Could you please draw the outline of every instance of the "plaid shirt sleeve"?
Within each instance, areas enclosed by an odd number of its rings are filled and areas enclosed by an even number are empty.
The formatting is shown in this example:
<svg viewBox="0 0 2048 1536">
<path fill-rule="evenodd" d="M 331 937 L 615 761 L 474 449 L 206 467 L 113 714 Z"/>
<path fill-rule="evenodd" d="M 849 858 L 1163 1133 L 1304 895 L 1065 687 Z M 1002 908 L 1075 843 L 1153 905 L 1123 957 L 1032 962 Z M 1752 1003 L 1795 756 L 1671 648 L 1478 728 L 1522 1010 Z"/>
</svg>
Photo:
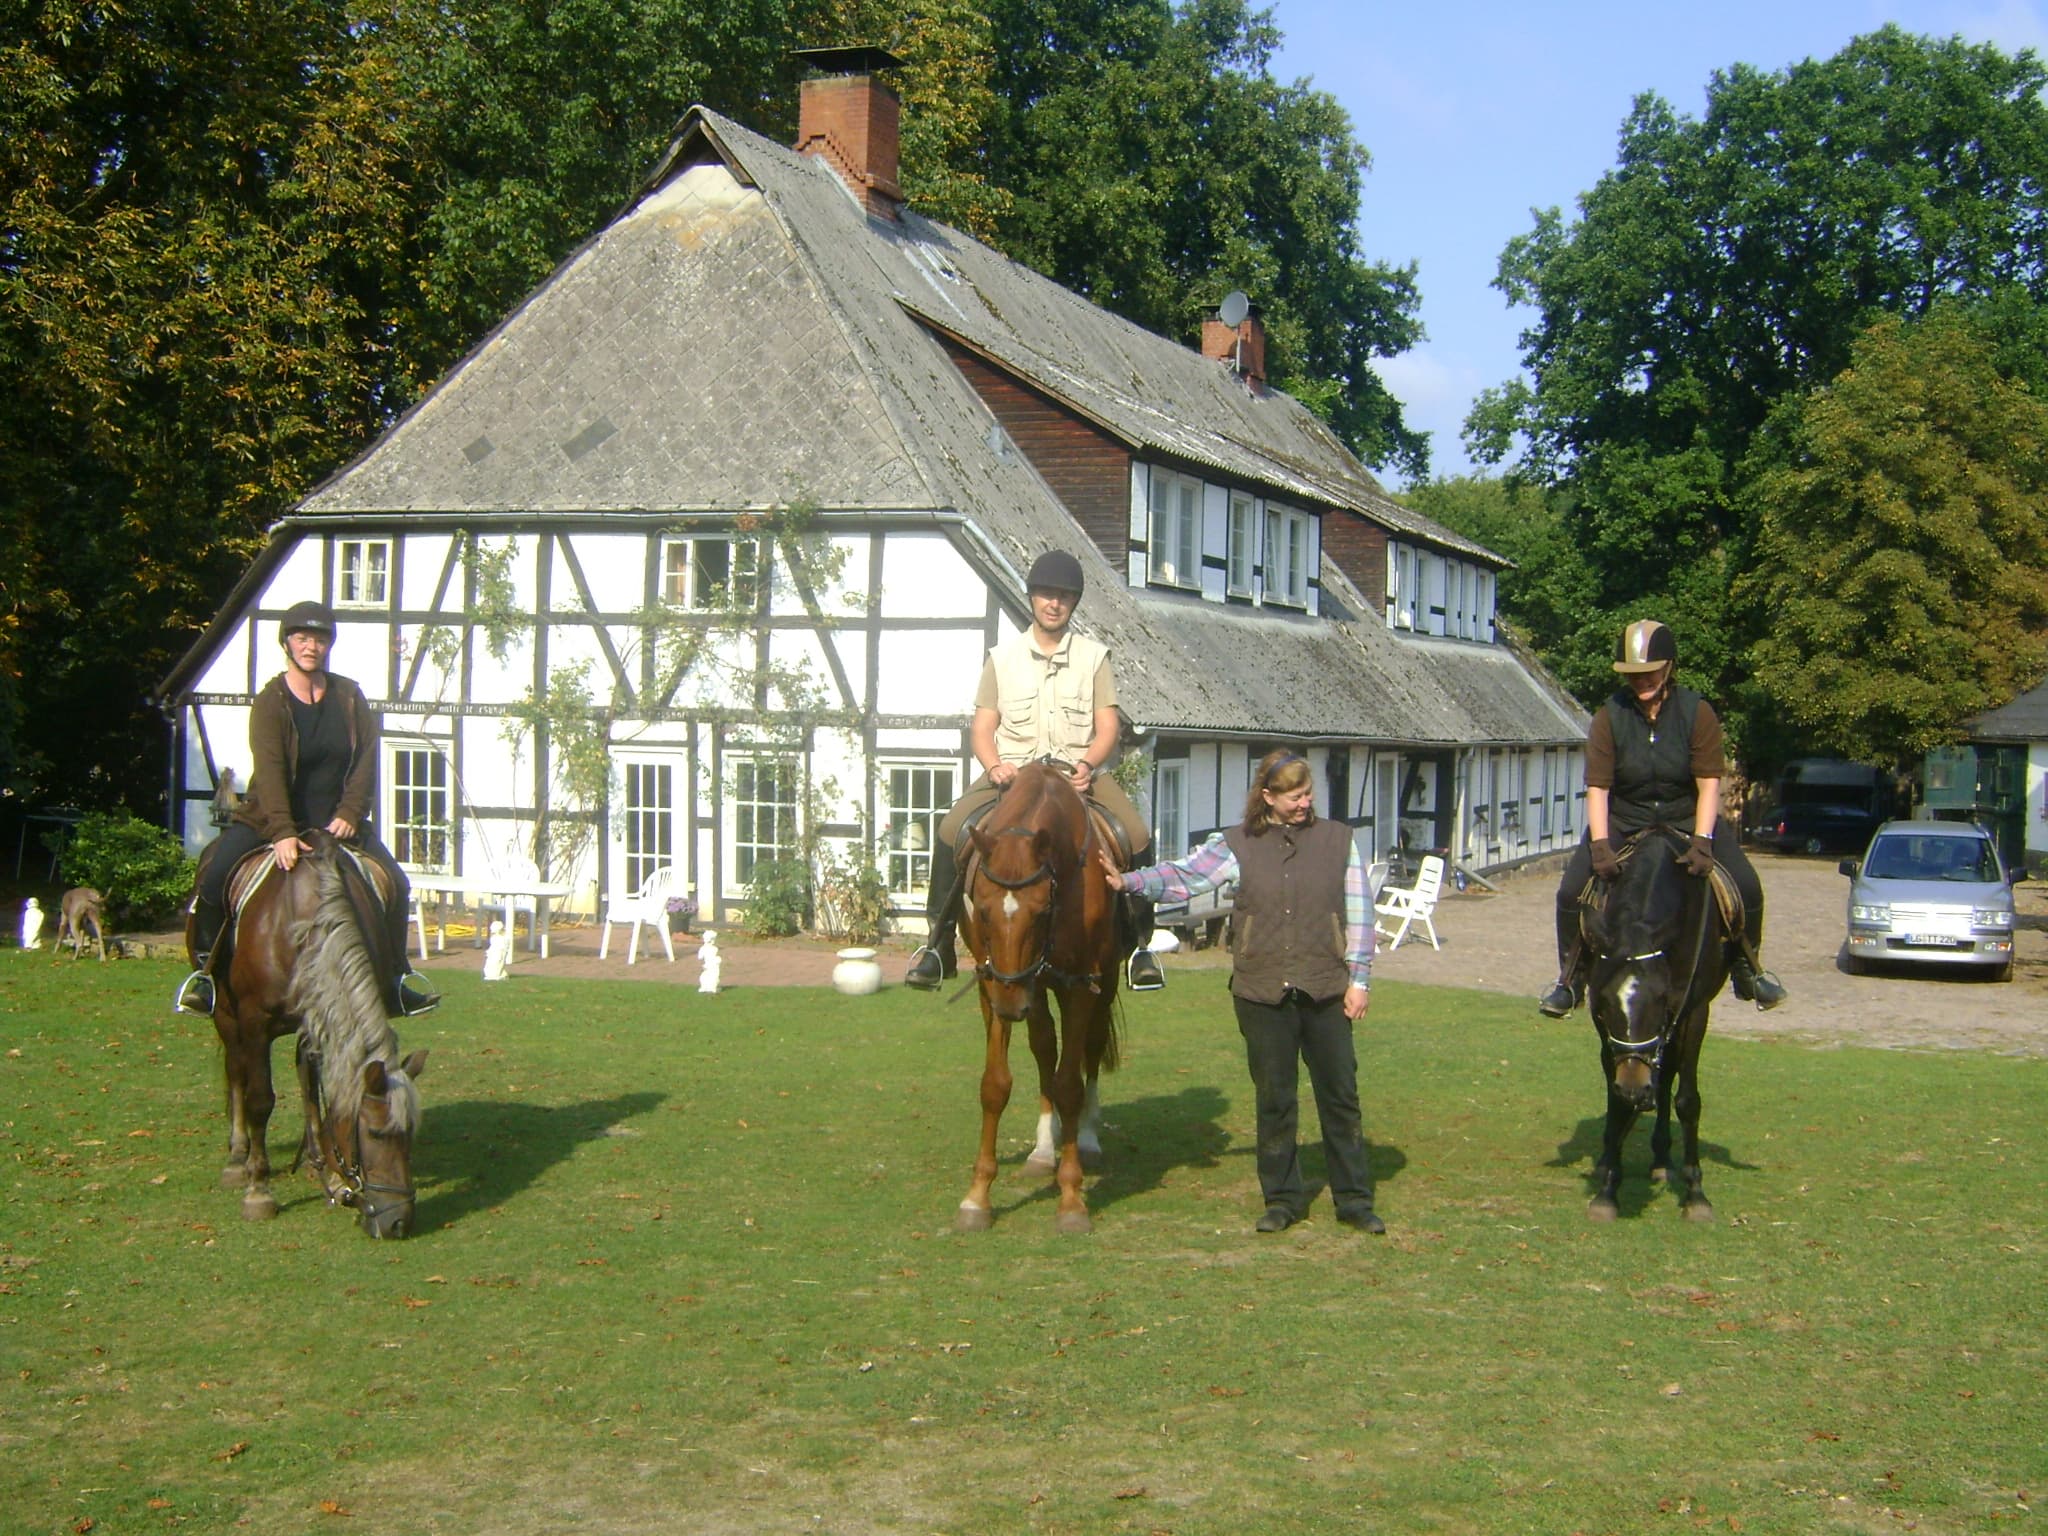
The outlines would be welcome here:
<svg viewBox="0 0 2048 1536">
<path fill-rule="evenodd" d="M 1351 985 L 1369 990 L 1371 982 L 1371 964 L 1375 949 L 1375 933 L 1367 872 L 1358 844 L 1353 838 L 1344 879 L 1346 946 L 1345 960 L 1350 973 Z"/>
<path fill-rule="evenodd" d="M 1123 888 L 1157 901 L 1184 902 L 1197 895 L 1204 894 L 1230 882 L 1238 874 L 1238 860 L 1220 831 L 1213 835 L 1184 859 L 1162 862 L 1146 868 L 1124 872 L 1122 879 Z"/>
</svg>

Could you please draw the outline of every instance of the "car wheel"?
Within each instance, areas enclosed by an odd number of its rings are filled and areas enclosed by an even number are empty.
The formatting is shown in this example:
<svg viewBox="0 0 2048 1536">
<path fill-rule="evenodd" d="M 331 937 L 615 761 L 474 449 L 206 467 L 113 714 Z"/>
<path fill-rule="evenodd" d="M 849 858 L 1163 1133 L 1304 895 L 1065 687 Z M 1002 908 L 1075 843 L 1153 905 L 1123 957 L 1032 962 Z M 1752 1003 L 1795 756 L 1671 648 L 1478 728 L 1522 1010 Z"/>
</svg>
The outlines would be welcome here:
<svg viewBox="0 0 2048 1536">
<path fill-rule="evenodd" d="M 2013 962 L 2009 957 L 2006 962 L 1993 973 L 1993 981 L 2000 983 L 2010 983 L 2014 976 L 2014 967 Z"/>
<path fill-rule="evenodd" d="M 1845 949 L 1842 956 L 1842 968 L 1845 973 L 1852 976 L 1860 976 L 1869 974 L 1869 963 L 1851 952 Z"/>
<path fill-rule="evenodd" d="M 1823 839 L 1816 835 L 1811 835 L 1804 841 L 1803 850 L 1807 855 L 1819 855 L 1825 851 L 1825 845 Z"/>
</svg>

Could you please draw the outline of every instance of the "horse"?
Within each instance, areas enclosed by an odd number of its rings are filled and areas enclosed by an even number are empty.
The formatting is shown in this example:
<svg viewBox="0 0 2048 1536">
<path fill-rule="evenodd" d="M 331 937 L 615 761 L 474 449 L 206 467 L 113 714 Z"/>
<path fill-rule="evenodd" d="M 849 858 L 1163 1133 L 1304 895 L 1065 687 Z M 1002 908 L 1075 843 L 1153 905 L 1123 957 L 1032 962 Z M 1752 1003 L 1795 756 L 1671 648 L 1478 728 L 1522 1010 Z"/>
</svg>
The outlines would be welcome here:
<svg viewBox="0 0 2048 1536">
<path fill-rule="evenodd" d="M 981 1132 L 972 1182 L 958 1209 L 954 1227 L 962 1232 L 985 1231 L 992 1223 L 990 1192 L 997 1170 L 997 1130 L 1013 1086 L 1008 1057 L 1013 1026 L 1023 1020 L 1038 1069 L 1040 1094 L 1059 1118 L 1057 1231 L 1080 1234 L 1093 1228 L 1082 1191 L 1083 1171 L 1079 1134 L 1098 1070 L 1117 1065 L 1114 1009 L 1122 957 L 1116 898 L 1096 871 L 1095 847 L 1106 846 L 1116 855 L 1063 766 L 1040 762 L 1022 767 L 989 817 L 970 831 L 961 934 L 972 955 L 985 1027 L 986 1055 L 980 1090 Z"/>
<path fill-rule="evenodd" d="M 253 1221 L 276 1216 L 265 1136 L 275 1101 L 270 1048 L 280 1036 L 297 1035 L 296 1063 L 306 1125 L 292 1169 L 308 1158 L 330 1201 L 357 1209 L 363 1231 L 372 1238 L 402 1238 L 413 1228 L 415 1205 L 411 1152 L 421 1117 L 416 1082 L 425 1068 L 425 1050 L 401 1060 L 386 1008 L 384 979 L 392 970 L 386 927 L 377 916 L 372 881 L 335 839 L 322 830 L 300 834 L 310 848 L 288 871 L 272 866 L 237 903 L 231 952 L 215 969 L 214 1023 L 223 1047 L 230 1137 L 221 1188 L 243 1188 L 242 1216 Z M 187 917 L 187 949 L 194 949 L 194 919 Z"/>
<path fill-rule="evenodd" d="M 1688 875 L 1675 858 L 1689 840 L 1681 829 L 1652 827 L 1634 834 L 1616 850 L 1623 866 L 1597 905 L 1588 907 L 1583 922 L 1590 960 L 1587 992 L 1593 1024 L 1598 1034 L 1608 1101 L 1602 1151 L 1593 1171 L 1595 1191 L 1588 1210 L 1590 1220 L 1615 1220 L 1623 1144 L 1640 1113 L 1655 1109 L 1651 1142 L 1652 1178 L 1677 1184 L 1682 1215 L 1693 1221 L 1712 1222 L 1715 1213 L 1702 1187 L 1697 1136 L 1701 1105 L 1697 1071 L 1711 1004 L 1727 980 L 1729 930 L 1709 880 Z M 1670 1115 L 1674 1104 L 1683 1133 L 1683 1162 L 1672 1164 Z"/>
</svg>

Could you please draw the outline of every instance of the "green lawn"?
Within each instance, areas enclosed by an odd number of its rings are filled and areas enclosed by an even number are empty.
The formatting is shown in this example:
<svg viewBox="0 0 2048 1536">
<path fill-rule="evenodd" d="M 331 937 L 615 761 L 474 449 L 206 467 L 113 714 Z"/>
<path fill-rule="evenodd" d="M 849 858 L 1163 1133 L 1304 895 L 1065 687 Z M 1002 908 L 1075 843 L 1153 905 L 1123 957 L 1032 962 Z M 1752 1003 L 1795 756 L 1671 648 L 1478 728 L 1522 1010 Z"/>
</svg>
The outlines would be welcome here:
<svg viewBox="0 0 2048 1536">
<path fill-rule="evenodd" d="M 2043 1125 L 2048 1063 L 1709 1040 L 1704 1071 L 1707 1190 L 1722 1219 L 1696 1228 L 1643 1182 L 1648 1133 L 1632 1139 L 1622 1221 L 1595 1228 L 1583 1216 L 1602 1100 L 1589 1028 L 1542 1024 L 1515 999 L 1383 983 L 1361 1039 L 1361 1080 L 1388 1238 L 1338 1228 L 1322 1198 L 1309 1224 L 1259 1238 L 1249 1091 L 1220 973 L 1189 977 L 1126 1008 L 1125 1070 L 1106 1081 L 1108 1168 L 1090 1184 L 1093 1236 L 1055 1238 L 1049 1184 L 1021 1174 L 1034 1111 L 1023 1044 L 993 1233 L 949 1232 L 973 1160 L 981 1030 L 971 1002 L 789 990 L 699 994 L 659 985 L 448 976 L 445 1008 L 401 1029 L 406 1049 L 428 1046 L 417 1238 L 372 1245 L 302 1177 L 279 1180 L 279 1219 L 250 1225 L 216 1183 L 226 1141 L 211 1026 L 163 1012 L 178 973 L 167 963 L 62 964 L 0 952 L 0 1122 L 12 1167 L 0 1196 L 0 1532 L 654 1532 L 1515 1532 L 2008 1530 L 2048 1484 Z M 281 1164 L 295 1143 L 296 1094 L 285 1086 L 270 1145 Z"/>
</svg>

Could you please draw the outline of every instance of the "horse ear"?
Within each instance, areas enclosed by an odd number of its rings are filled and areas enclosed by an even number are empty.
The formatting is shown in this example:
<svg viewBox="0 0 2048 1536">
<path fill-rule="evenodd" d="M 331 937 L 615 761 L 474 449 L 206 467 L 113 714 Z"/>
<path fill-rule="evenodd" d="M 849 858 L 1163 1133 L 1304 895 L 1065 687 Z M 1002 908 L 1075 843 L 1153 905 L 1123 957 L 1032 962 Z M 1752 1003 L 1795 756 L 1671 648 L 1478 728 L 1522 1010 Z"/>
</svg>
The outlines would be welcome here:
<svg viewBox="0 0 2048 1536">
<path fill-rule="evenodd" d="M 992 855 L 994 847 L 993 838 L 978 825 L 968 828 L 969 839 L 985 859 Z"/>
<path fill-rule="evenodd" d="M 388 1083 L 385 1067 L 381 1061 L 373 1059 L 365 1064 L 362 1071 L 362 1082 L 363 1094 L 367 1097 L 384 1098 L 388 1093 Z"/>
<path fill-rule="evenodd" d="M 407 1056 L 402 1064 L 402 1069 L 408 1077 L 417 1082 L 423 1073 L 428 1055 L 427 1050 L 421 1048 Z"/>
</svg>

